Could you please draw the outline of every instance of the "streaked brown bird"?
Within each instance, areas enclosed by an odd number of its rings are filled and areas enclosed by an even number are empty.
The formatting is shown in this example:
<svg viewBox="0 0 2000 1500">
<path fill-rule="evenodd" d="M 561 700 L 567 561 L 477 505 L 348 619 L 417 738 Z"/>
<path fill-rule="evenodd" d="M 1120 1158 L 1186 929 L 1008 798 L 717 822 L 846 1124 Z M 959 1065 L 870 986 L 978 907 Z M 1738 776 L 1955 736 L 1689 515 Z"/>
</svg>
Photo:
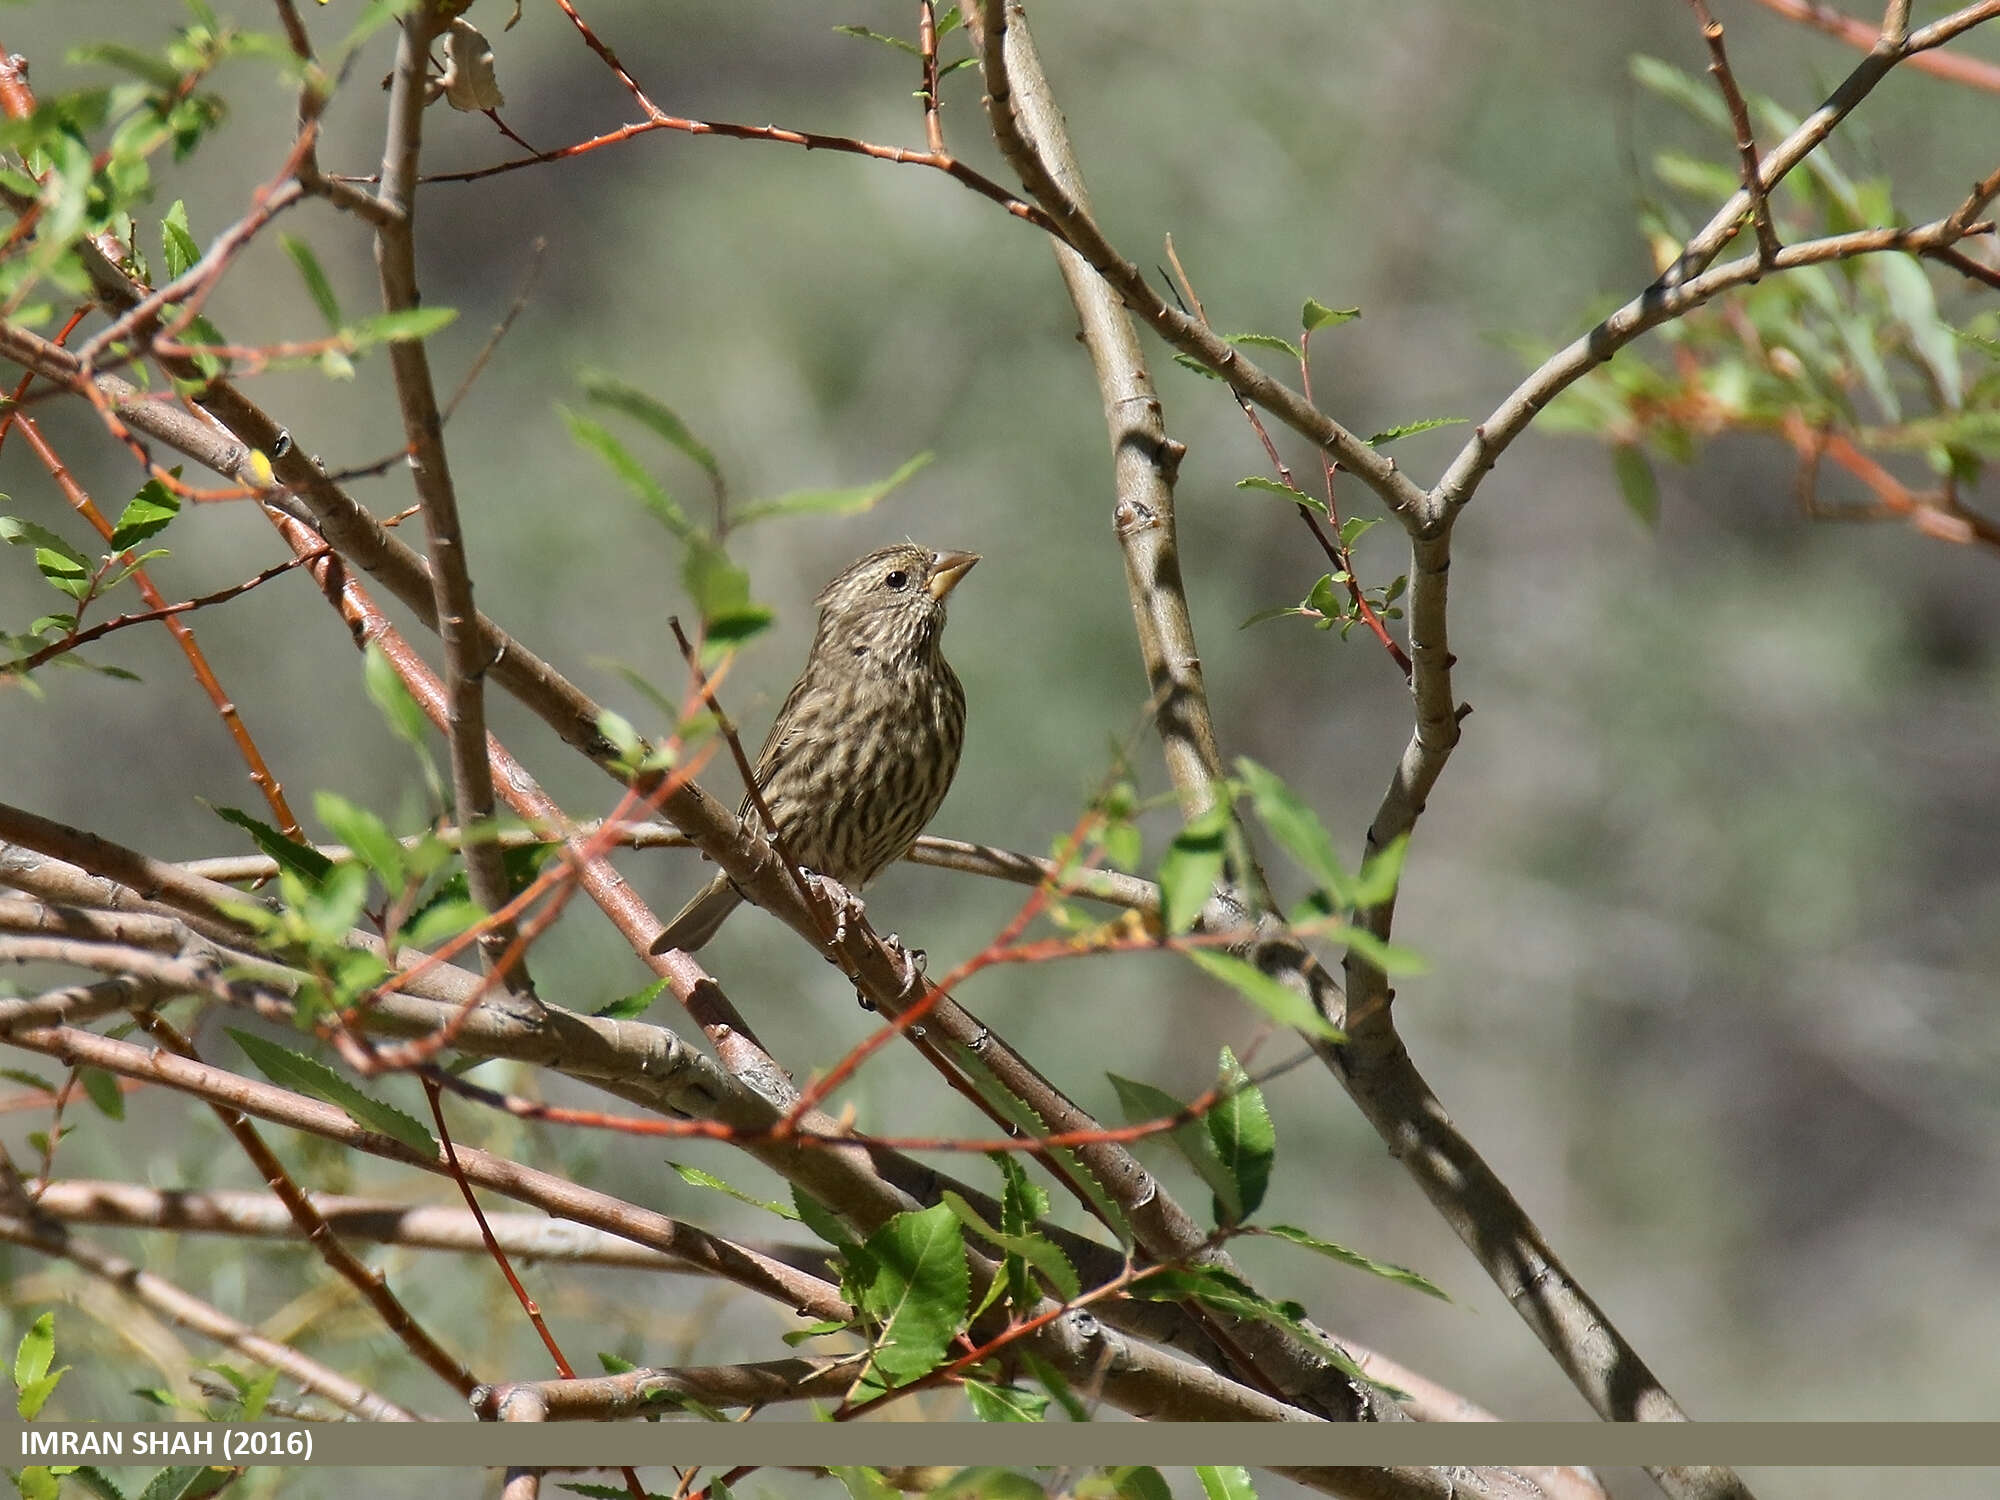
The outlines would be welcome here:
<svg viewBox="0 0 2000 1500">
<path fill-rule="evenodd" d="M 947 795 L 962 750 L 965 719 L 964 690 L 940 649 L 948 595 L 979 559 L 977 554 L 900 544 L 872 553 L 843 570 L 818 596 L 819 620 L 806 668 L 787 696 L 761 749 L 754 774 L 790 859 L 856 892 L 907 852 Z M 668 924 L 651 951 L 696 950 L 709 941 L 743 897 L 726 875 L 719 875 Z M 752 800 L 746 795 L 738 816 L 761 829 Z"/>
</svg>

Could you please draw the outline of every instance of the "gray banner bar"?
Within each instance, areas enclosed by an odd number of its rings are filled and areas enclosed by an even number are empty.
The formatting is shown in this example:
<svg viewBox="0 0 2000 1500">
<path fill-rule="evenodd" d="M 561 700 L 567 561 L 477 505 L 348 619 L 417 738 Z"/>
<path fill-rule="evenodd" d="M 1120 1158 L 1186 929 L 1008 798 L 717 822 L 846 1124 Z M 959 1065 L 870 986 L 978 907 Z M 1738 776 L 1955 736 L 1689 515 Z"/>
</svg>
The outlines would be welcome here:
<svg viewBox="0 0 2000 1500">
<path fill-rule="evenodd" d="M 1364 1425 L 1110 1422 L 1081 1424 L 885 1423 L 832 1424 L 789 1421 L 719 1424 L 679 1420 L 659 1423 L 425 1424 L 32 1424 L 0 1438 L 0 1463 L 142 1463 L 309 1464 L 315 1467 L 385 1466 L 830 1465 L 1155 1465 L 1236 1464 L 1254 1467 L 1437 1465 L 1504 1466 L 1818 1465 L 1841 1466 L 2000 1466 L 2000 1423 L 1735 1423 L 1643 1424 L 1551 1423 Z"/>
</svg>

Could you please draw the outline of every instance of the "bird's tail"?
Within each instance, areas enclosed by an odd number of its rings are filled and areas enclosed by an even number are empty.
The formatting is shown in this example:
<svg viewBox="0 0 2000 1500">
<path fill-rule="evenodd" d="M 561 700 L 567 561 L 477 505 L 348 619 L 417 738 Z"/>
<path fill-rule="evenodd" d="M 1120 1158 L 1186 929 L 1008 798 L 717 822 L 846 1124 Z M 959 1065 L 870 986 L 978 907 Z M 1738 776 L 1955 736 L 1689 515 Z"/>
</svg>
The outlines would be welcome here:
<svg viewBox="0 0 2000 1500">
<path fill-rule="evenodd" d="M 708 942 L 743 898 L 726 876 L 719 875 L 669 922 L 650 950 L 657 955 L 676 948 L 692 953 Z"/>
</svg>

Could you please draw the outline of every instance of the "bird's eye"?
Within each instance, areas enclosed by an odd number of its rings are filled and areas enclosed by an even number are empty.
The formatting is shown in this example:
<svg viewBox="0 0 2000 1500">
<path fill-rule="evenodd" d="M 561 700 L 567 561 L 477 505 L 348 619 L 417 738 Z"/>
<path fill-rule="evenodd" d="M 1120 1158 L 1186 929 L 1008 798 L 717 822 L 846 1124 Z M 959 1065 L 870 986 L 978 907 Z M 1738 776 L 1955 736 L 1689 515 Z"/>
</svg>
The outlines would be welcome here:
<svg viewBox="0 0 2000 1500">
<path fill-rule="evenodd" d="M 900 569 L 889 572 L 884 581 L 888 588 L 899 591 L 907 587 L 909 580 L 909 574 L 905 571 Z"/>
</svg>

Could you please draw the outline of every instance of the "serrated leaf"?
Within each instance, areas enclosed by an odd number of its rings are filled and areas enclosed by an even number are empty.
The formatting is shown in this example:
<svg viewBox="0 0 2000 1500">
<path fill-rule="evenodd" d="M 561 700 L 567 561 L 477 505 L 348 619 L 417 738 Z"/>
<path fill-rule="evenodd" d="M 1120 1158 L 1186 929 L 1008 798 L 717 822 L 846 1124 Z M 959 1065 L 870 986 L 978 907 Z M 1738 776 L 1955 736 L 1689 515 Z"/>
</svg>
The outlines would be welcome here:
<svg viewBox="0 0 2000 1500">
<path fill-rule="evenodd" d="M 1191 928 L 1224 870 L 1230 810 L 1226 803 L 1219 803 L 1193 818 L 1178 832 L 1162 858 L 1157 874 L 1162 903 L 1162 921 L 1170 933 L 1184 932 Z"/>
<path fill-rule="evenodd" d="M 426 1125 L 391 1105 L 368 1096 L 323 1063 L 249 1033 L 231 1028 L 227 1032 L 264 1075 L 278 1086 L 304 1093 L 340 1108 L 359 1125 L 392 1138 L 432 1159 L 439 1155 L 439 1148 Z"/>
<path fill-rule="evenodd" d="M 458 315 L 456 309 L 445 307 L 420 307 L 371 315 L 346 326 L 341 332 L 350 347 L 360 349 L 377 343 L 419 341 L 435 334 L 453 322 Z"/>
<path fill-rule="evenodd" d="M 328 278 L 310 247 L 303 239 L 287 234 L 279 234 L 280 244 L 296 268 L 312 300 L 331 331 L 339 333 L 345 324 L 336 295 Z"/>
<path fill-rule="evenodd" d="M 1290 341 L 1277 336 L 1258 333 L 1243 333 L 1228 336 L 1228 342 L 1236 345 L 1263 348 L 1285 353 L 1298 360 L 1303 360 L 1302 350 Z"/>
<path fill-rule="evenodd" d="M 1428 1295 L 1448 1302 L 1452 1300 L 1442 1289 L 1422 1275 L 1406 1268 L 1378 1261 L 1333 1242 L 1322 1239 L 1290 1225 L 1273 1225 L 1258 1228 L 1254 1232 L 1291 1243 L 1377 1277 L 1411 1287 Z"/>
<path fill-rule="evenodd" d="M 1191 356 L 1184 353 L 1176 353 L 1173 357 L 1173 363 L 1191 371 L 1209 380 L 1221 380 L 1221 376 L 1205 364 Z"/>
<path fill-rule="evenodd" d="M 1236 488 L 1273 494 L 1293 503 L 1315 511 L 1324 517 L 1329 513 L 1323 501 L 1280 481 L 1261 476 L 1250 476 L 1236 481 Z"/>
<path fill-rule="evenodd" d="M 1400 438 L 1445 426 L 1463 424 L 1468 418 L 1435 417 L 1411 422 L 1378 432 L 1366 439 L 1367 443 L 1372 446 L 1382 445 Z"/>
<path fill-rule="evenodd" d="M 12 544 L 32 547 L 35 565 L 44 578 L 59 590 L 74 598 L 81 598 L 87 593 L 91 566 L 87 558 L 57 534 L 37 524 L 18 517 L 0 516 L 0 539 Z"/>
<path fill-rule="evenodd" d="M 159 533 L 175 518 L 181 507 L 180 499 L 157 478 L 147 482 L 122 511 L 109 545 L 114 552 L 123 552 Z"/>
<path fill-rule="evenodd" d="M 579 372 L 577 380 L 590 400 L 626 415 L 641 423 L 704 470 L 715 485 L 721 486 L 722 476 L 717 458 L 674 411 L 656 398 L 604 371 L 587 369 Z"/>
<path fill-rule="evenodd" d="M 1011 1469 L 987 1466 L 964 1468 L 931 1493 L 931 1500 L 1049 1500 L 1049 1494 L 1036 1479 Z"/>
<path fill-rule="evenodd" d="M 1226 1222 L 1239 1223 L 1253 1216 L 1265 1197 L 1275 1157 L 1275 1127 L 1263 1094 L 1251 1081 L 1232 1051 L 1226 1046 L 1221 1049 L 1218 1083 L 1225 1095 L 1204 1115 L 1203 1121 L 1220 1163 L 1234 1184 L 1236 1211 Z M 1224 1222 L 1225 1200 L 1218 1193 L 1216 1208 L 1218 1222 Z"/>
<path fill-rule="evenodd" d="M 1042 1272 L 1063 1301 L 1072 1300 L 1080 1294 L 1080 1282 L 1068 1259 L 1058 1247 L 1044 1236 L 1027 1230 L 1011 1232 L 994 1228 L 957 1192 L 947 1189 L 940 1193 L 941 1200 L 965 1228 Z"/>
<path fill-rule="evenodd" d="M 235 1480 L 237 1471 L 224 1467 L 198 1466 L 177 1466 L 158 1470 L 141 1493 L 140 1500 L 204 1500 Z"/>
<path fill-rule="evenodd" d="M 1304 304 L 1302 312 L 1302 325 L 1305 331 L 1310 332 L 1325 326 L 1337 326 L 1361 316 L 1361 308 L 1333 309 L 1309 297 Z"/>
<path fill-rule="evenodd" d="M 1090 1420 L 1090 1411 L 1077 1396 L 1067 1379 L 1057 1370 L 1031 1352 L 1023 1350 L 1019 1356 L 1024 1367 L 1062 1408 L 1071 1422 L 1082 1422 Z"/>
<path fill-rule="evenodd" d="M 126 1500 L 125 1494 L 108 1476 L 94 1466 L 79 1466 L 72 1477 L 98 1500 Z"/>
<path fill-rule="evenodd" d="M 1356 880 L 1343 869 L 1335 853 L 1330 836 L 1315 811 L 1272 772 L 1247 757 L 1238 758 L 1237 770 L 1248 790 L 1256 816 L 1306 874 L 1343 909 L 1354 909 Z"/>
<path fill-rule="evenodd" d="M 1166 1132 L 1170 1140 L 1210 1189 L 1216 1198 L 1218 1226 L 1238 1223 L 1243 1216 L 1243 1206 L 1237 1181 L 1222 1159 L 1204 1124 L 1198 1119 L 1187 1119 Z M 1118 1094 L 1121 1110 L 1129 1124 L 1145 1124 L 1185 1114 L 1187 1103 L 1151 1084 L 1107 1072 L 1107 1076 Z"/>
<path fill-rule="evenodd" d="M 1308 1000 L 1246 961 L 1233 956 L 1198 948 L 1187 949 L 1187 957 L 1212 976 L 1227 984 L 1254 1007 L 1282 1025 L 1332 1041 L 1344 1040 L 1343 1034 L 1323 1018 Z"/>
<path fill-rule="evenodd" d="M 929 451 L 916 455 L 888 477 L 872 484 L 847 488 L 800 490 L 766 500 L 750 502 L 732 511 L 730 519 L 733 525 L 744 525 L 776 517 L 807 514 L 840 515 L 858 514 L 870 509 L 933 459 Z"/>
<path fill-rule="evenodd" d="M 1298 1302 L 1267 1299 L 1236 1276 L 1211 1264 L 1187 1269 L 1164 1269 L 1150 1272 L 1131 1284 L 1131 1295 L 1142 1300 L 1178 1301 L 1191 1299 L 1219 1311 L 1264 1322 L 1282 1328 L 1303 1340 L 1352 1378 L 1367 1380 L 1348 1354 L 1309 1326 L 1305 1310 Z"/>
<path fill-rule="evenodd" d="M 999 1387 L 967 1377 L 961 1384 L 975 1415 L 983 1422 L 1039 1422 L 1043 1419 L 1049 1404 L 1049 1396 L 1013 1387 Z"/>
<path fill-rule="evenodd" d="M 1351 517 L 1342 522 L 1339 529 L 1339 541 L 1342 549 L 1351 549 L 1362 536 L 1379 524 L 1379 518 Z"/>
<path fill-rule="evenodd" d="M 904 1384 L 936 1369 L 967 1314 L 970 1292 L 970 1277 L 959 1221 L 944 1204 L 894 1215 L 866 1239 L 867 1272 L 856 1287 L 859 1303 L 880 1328 L 872 1349 L 871 1366 L 889 1386 Z"/>
<path fill-rule="evenodd" d="M 606 1374 L 615 1375 L 632 1372 L 640 1368 L 637 1364 L 630 1360 L 610 1353 L 599 1351 L 596 1356 L 602 1369 Z"/>
<path fill-rule="evenodd" d="M 1613 472 L 1626 507 L 1647 527 L 1657 527 L 1660 511 L 1660 501 L 1657 481 L 1646 455 L 1636 444 L 1618 444 L 1612 448 Z"/>
<path fill-rule="evenodd" d="M 222 820 L 248 832 L 259 850 L 275 861 L 281 869 L 289 870 L 313 886 L 319 885 L 334 868 L 334 861 L 307 844 L 289 838 L 278 830 L 239 809 L 210 804 L 210 809 Z"/>
<path fill-rule="evenodd" d="M 669 980 L 660 978 L 632 993 L 611 1002 L 592 1013 L 595 1018 L 619 1020 L 632 1019 L 644 1013 L 667 988 Z"/>
<path fill-rule="evenodd" d="M 801 1219 L 800 1211 L 780 1201 L 759 1199 L 737 1188 L 723 1179 L 700 1168 L 668 1160 L 667 1164 L 682 1180 L 690 1185 L 718 1191 L 747 1205 L 759 1208 L 795 1222 Z"/>
</svg>

